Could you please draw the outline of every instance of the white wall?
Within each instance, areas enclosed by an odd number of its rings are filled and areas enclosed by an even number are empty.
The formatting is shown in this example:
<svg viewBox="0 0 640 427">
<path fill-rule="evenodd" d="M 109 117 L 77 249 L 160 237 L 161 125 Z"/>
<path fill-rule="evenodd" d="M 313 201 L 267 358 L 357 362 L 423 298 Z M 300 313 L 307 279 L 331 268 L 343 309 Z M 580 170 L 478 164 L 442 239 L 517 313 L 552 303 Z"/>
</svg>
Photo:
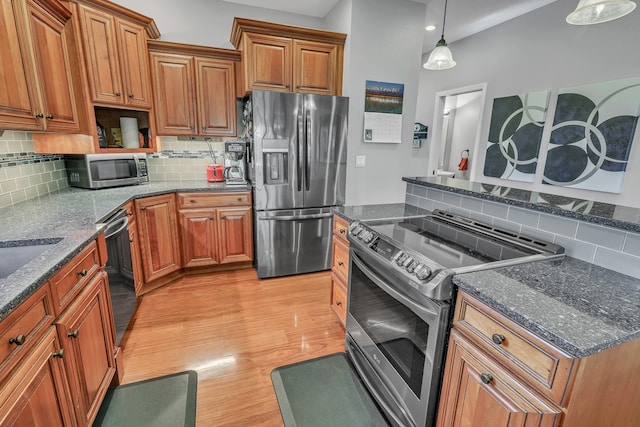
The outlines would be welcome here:
<svg viewBox="0 0 640 427">
<path fill-rule="evenodd" d="M 350 97 L 350 105 L 346 205 L 404 202 L 405 194 L 405 183 L 400 179 L 404 176 L 422 175 L 424 170 L 423 164 L 427 153 L 427 148 L 412 149 L 412 138 L 418 87 L 426 5 L 406 0 L 352 0 L 352 12 L 350 42 L 350 67 L 344 75 L 344 94 Z M 365 143 L 363 134 L 365 86 L 365 80 L 370 80 L 404 84 L 402 144 L 383 144 Z M 366 168 L 355 168 L 355 155 L 366 155 Z M 423 159 L 416 162 L 416 158 Z"/>
<path fill-rule="evenodd" d="M 567 24 L 564 19 L 575 7 L 576 1 L 558 1 L 520 17 L 450 45 L 458 65 L 449 71 L 421 71 L 416 120 L 432 127 L 435 93 L 480 83 L 487 82 L 487 92 L 482 123 L 480 144 L 487 140 L 493 98 L 549 89 L 551 93 L 547 122 L 552 122 L 557 93 L 560 88 L 640 76 L 640 56 L 637 51 L 640 38 L 640 12 L 636 11 L 626 17 L 607 23 L 581 27 Z M 640 207 L 640 194 L 632 186 L 640 180 L 640 131 L 636 133 L 622 194 L 616 194 L 564 188 L 540 184 L 540 165 L 536 182 L 532 184 L 482 177 L 482 167 L 476 167 L 475 180 L 537 191 L 600 201 L 616 204 Z M 550 127 L 546 127 L 540 161 L 544 159 Z M 481 166 L 484 161 L 484 149 L 480 149 L 476 163 Z M 422 175 L 427 175 L 430 168 L 425 160 Z"/>
</svg>

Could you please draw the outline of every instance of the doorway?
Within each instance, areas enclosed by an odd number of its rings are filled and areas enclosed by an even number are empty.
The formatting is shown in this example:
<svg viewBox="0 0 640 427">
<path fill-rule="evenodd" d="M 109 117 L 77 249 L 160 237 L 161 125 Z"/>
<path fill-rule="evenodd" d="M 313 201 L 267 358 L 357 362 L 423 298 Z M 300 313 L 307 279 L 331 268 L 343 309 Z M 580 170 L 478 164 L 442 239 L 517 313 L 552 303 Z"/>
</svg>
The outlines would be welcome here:
<svg viewBox="0 0 640 427">
<path fill-rule="evenodd" d="M 486 83 L 485 83 L 442 92 L 437 92 L 434 111 L 434 131 L 433 140 L 430 149 L 428 174 L 433 175 L 469 180 L 473 177 L 476 166 L 475 160 L 479 149 L 479 142 L 486 92 Z"/>
</svg>

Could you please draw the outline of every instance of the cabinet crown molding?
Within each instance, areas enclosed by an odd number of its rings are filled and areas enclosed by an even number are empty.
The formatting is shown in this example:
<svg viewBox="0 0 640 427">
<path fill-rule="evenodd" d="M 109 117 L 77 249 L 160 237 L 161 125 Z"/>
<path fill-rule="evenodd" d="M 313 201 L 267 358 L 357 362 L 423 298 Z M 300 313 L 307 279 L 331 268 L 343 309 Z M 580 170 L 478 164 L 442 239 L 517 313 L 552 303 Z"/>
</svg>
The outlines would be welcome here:
<svg viewBox="0 0 640 427">
<path fill-rule="evenodd" d="M 211 47 L 173 42 L 154 40 L 149 40 L 148 45 L 149 51 L 153 52 L 179 54 L 183 54 L 224 60 L 241 61 L 241 52 L 237 50 Z"/>
<path fill-rule="evenodd" d="M 235 17 L 231 31 L 230 42 L 238 49 L 241 44 L 241 35 L 246 32 L 271 35 L 305 40 L 314 41 L 328 42 L 343 46 L 346 40 L 347 34 L 296 26 L 283 24 L 279 24 L 268 22 L 250 19 Z"/>
<path fill-rule="evenodd" d="M 153 39 L 159 38 L 161 34 L 153 18 L 146 16 L 107 0 L 68 0 L 78 3 L 100 8 L 107 11 L 138 23 L 144 28 L 148 38 Z"/>
<path fill-rule="evenodd" d="M 33 3 L 37 5 L 63 24 L 70 19 L 72 15 L 70 10 L 57 0 L 33 0 Z"/>
</svg>

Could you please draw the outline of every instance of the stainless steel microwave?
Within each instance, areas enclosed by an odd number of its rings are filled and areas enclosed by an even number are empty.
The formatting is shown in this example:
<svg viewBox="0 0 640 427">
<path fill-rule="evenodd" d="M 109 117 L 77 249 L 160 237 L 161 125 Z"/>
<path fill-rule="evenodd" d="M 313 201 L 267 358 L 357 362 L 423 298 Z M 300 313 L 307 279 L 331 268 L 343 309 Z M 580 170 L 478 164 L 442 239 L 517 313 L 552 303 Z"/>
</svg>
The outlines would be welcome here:
<svg viewBox="0 0 640 427">
<path fill-rule="evenodd" d="M 121 186 L 136 185 L 148 182 L 146 153 L 119 153 L 116 154 L 65 155 L 65 164 L 69 185 L 82 188 L 97 189 Z"/>
</svg>

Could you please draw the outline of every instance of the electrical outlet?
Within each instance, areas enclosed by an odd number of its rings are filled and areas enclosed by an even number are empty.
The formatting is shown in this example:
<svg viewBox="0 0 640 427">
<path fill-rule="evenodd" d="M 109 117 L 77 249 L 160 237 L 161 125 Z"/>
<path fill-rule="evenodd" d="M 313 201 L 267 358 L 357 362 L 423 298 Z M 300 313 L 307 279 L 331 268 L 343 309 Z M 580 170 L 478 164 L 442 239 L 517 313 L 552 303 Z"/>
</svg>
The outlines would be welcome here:
<svg viewBox="0 0 640 427">
<path fill-rule="evenodd" d="M 364 168 L 365 166 L 366 155 L 357 155 L 356 158 L 355 163 L 355 167 L 358 168 Z"/>
</svg>

